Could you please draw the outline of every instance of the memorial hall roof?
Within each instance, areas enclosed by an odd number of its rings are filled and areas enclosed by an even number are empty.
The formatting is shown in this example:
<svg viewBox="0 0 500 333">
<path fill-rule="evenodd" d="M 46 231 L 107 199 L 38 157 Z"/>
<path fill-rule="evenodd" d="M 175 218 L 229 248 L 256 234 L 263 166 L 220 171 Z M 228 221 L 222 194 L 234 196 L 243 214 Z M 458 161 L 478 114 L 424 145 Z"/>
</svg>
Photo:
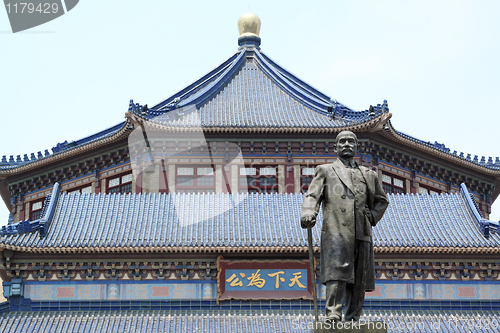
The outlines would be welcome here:
<svg viewBox="0 0 500 333">
<path fill-rule="evenodd" d="M 307 252 L 307 234 L 299 225 L 299 213 L 303 198 L 302 194 L 154 194 L 61 194 L 58 198 L 55 193 L 47 204 L 48 208 L 40 220 L 19 222 L 0 228 L 0 247 L 17 251 L 40 252 L 213 252 Z M 500 253 L 500 235 L 497 222 L 485 220 L 480 215 L 466 188 L 462 186 L 461 193 L 432 195 L 420 194 L 389 194 L 390 205 L 383 218 L 374 229 L 374 244 L 376 252 L 415 252 L 466 253 L 471 252 Z M 322 222 L 320 213 L 313 237 L 318 248 Z"/>
<path fill-rule="evenodd" d="M 259 35 L 247 35 L 243 33 L 238 40 L 239 48 L 236 52 L 220 65 L 188 86 L 151 107 L 130 101 L 126 115 L 127 121 L 80 140 L 59 143 L 49 151 L 7 157 L 3 156 L 0 161 L 0 176 L 7 176 L 64 158 L 126 136 L 134 123 L 163 130 L 178 131 L 277 133 L 337 133 L 343 130 L 358 132 L 374 131 L 401 143 L 497 177 L 500 175 L 500 159 L 453 152 L 443 144 L 427 142 L 395 130 L 390 121 L 391 115 L 387 101 L 357 111 L 323 93 L 281 66 L 261 50 Z"/>
<path fill-rule="evenodd" d="M 309 332 L 307 324 L 313 321 L 312 311 L 302 310 L 188 310 L 172 310 L 168 311 L 148 310 L 135 310 L 131 311 L 68 311 L 24 312 L 8 312 L 0 315 L 0 332 L 31 332 L 35 333 L 50 332 L 228 332 L 250 332 L 254 333 L 275 332 Z M 360 320 L 365 321 L 383 320 L 387 325 L 388 332 L 432 332 L 436 331 L 445 332 L 491 332 L 489 328 L 497 328 L 500 317 L 500 313 L 493 311 L 413 310 L 364 310 Z"/>
<path fill-rule="evenodd" d="M 281 67 L 257 48 L 241 49 L 220 66 L 191 85 L 149 109 L 135 104 L 131 101 L 128 112 L 173 130 L 198 127 L 204 130 L 212 130 L 216 128 L 222 131 L 248 129 L 315 129 L 356 128 L 360 130 L 364 127 L 370 127 L 379 122 L 381 114 L 388 113 L 388 107 L 386 102 L 373 107 L 372 110 L 355 111 L 327 96 Z"/>
</svg>

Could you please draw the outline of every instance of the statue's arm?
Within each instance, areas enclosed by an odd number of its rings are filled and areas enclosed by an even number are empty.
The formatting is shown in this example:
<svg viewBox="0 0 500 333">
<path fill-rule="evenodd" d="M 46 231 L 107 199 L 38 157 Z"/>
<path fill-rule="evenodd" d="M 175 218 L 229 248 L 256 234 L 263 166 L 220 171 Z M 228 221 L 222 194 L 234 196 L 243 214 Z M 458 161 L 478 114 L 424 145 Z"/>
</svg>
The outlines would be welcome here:
<svg viewBox="0 0 500 333">
<path fill-rule="evenodd" d="M 375 226 L 382 217 L 384 213 L 388 206 L 389 202 L 387 196 L 384 191 L 381 185 L 375 172 L 372 171 L 374 176 L 375 189 L 373 205 L 371 208 L 372 220 L 372 226 Z"/>
<path fill-rule="evenodd" d="M 302 228 L 307 228 L 309 225 L 314 226 L 319 209 L 323 198 L 323 192 L 325 180 L 325 173 L 323 169 L 318 166 L 316 168 L 314 177 L 312 180 L 303 202 L 301 212 L 300 214 L 301 218 L 301 224 Z"/>
</svg>

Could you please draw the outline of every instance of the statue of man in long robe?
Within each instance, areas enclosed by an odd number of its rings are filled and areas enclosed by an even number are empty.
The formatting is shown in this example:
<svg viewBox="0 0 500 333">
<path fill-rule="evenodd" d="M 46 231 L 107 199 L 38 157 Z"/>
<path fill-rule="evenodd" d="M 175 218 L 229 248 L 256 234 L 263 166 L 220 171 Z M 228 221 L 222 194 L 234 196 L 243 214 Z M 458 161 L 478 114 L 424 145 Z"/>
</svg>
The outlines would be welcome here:
<svg viewBox="0 0 500 333">
<path fill-rule="evenodd" d="M 338 134 L 334 148 L 339 158 L 331 164 L 320 165 L 316 168 L 314 177 L 305 196 L 301 211 L 301 227 L 314 226 L 321 203 L 323 207 L 323 220 L 321 236 L 320 279 L 321 283 L 326 285 L 326 318 L 332 322 L 342 321 L 342 307 L 344 303 L 346 310 L 345 321 L 359 320 L 362 310 L 365 291 L 373 291 L 375 287 L 375 274 L 372 229 L 382 217 L 389 203 L 375 172 L 365 167 L 358 165 L 354 158 L 359 149 L 356 135 L 349 131 L 344 131 Z"/>
</svg>

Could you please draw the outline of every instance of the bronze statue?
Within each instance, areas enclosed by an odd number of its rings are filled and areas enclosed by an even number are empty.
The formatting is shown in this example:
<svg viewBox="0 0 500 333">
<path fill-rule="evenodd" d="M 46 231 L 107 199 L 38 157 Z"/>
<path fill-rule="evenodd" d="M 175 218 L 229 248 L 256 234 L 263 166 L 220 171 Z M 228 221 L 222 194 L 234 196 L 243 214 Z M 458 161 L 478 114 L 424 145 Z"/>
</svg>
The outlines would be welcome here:
<svg viewBox="0 0 500 333">
<path fill-rule="evenodd" d="M 301 213 L 301 225 L 303 229 L 315 224 L 320 205 L 323 204 L 323 221 L 321 237 L 320 276 L 321 283 L 326 285 L 326 316 L 328 321 L 337 322 L 342 320 L 342 307 L 344 303 L 346 308 L 345 321 L 359 320 L 362 310 L 365 291 L 373 291 L 375 287 L 375 277 L 372 229 L 382 217 L 389 203 L 375 172 L 365 167 L 358 165 L 353 159 L 359 149 L 356 135 L 349 131 L 344 131 L 338 134 L 334 148 L 339 158 L 331 164 L 320 165 L 316 168 L 314 177 L 304 198 Z"/>
</svg>

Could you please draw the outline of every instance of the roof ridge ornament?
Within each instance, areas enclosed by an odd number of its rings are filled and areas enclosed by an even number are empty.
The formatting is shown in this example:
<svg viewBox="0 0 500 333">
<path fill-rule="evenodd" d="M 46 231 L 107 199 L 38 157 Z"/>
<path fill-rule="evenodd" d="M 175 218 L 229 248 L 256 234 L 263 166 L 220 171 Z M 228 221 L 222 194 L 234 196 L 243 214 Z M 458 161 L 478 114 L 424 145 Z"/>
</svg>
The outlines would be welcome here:
<svg viewBox="0 0 500 333">
<path fill-rule="evenodd" d="M 486 239 L 488 239 L 490 235 L 490 231 L 495 231 L 500 234 L 500 221 L 497 222 L 488 220 L 483 217 L 478 205 L 473 194 L 468 191 L 467 186 L 463 183 L 461 183 L 460 188 L 460 192 L 463 196 L 472 213 L 472 215 Z"/>
<path fill-rule="evenodd" d="M 238 20 L 238 28 L 240 36 L 238 39 L 238 45 L 242 48 L 255 48 L 260 49 L 261 38 L 259 36 L 261 26 L 261 22 L 259 17 L 255 14 L 249 12 L 240 16 Z"/>
<path fill-rule="evenodd" d="M 44 206 L 41 218 L 33 221 L 29 219 L 24 220 L 16 223 L 12 223 L 12 214 L 9 215 L 9 224 L 0 228 L 0 236 L 4 236 L 29 233 L 36 231 L 39 231 L 40 238 L 44 238 L 53 219 L 59 198 L 60 192 L 60 186 L 57 181 L 53 186 L 51 194 L 47 195 L 45 199 Z"/>
</svg>

